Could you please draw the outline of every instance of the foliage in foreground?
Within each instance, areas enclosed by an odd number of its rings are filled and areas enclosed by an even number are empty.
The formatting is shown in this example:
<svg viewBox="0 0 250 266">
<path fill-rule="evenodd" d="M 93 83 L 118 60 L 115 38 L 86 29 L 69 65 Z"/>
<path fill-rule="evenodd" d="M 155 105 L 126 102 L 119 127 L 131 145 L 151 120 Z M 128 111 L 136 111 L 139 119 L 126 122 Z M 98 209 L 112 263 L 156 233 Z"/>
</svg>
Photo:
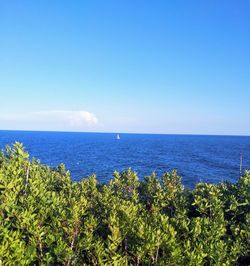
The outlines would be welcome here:
<svg viewBox="0 0 250 266">
<path fill-rule="evenodd" d="M 153 174 L 146 177 L 143 181 L 139 181 L 135 173 L 130 170 L 121 173 L 115 172 L 114 177 L 108 184 L 98 184 L 94 175 L 79 182 L 73 182 L 62 164 L 55 169 L 42 165 L 36 160 L 29 160 L 29 155 L 24 150 L 21 144 L 17 143 L 12 147 L 7 147 L 5 152 L 0 153 L 0 265 L 195 265 L 245 265 L 249 264 L 250 222 L 249 204 L 250 198 L 250 173 L 246 172 L 236 184 L 227 183 L 217 184 L 198 183 L 193 191 L 186 190 L 182 185 L 180 178 L 175 171 L 164 174 L 160 179 Z"/>
</svg>

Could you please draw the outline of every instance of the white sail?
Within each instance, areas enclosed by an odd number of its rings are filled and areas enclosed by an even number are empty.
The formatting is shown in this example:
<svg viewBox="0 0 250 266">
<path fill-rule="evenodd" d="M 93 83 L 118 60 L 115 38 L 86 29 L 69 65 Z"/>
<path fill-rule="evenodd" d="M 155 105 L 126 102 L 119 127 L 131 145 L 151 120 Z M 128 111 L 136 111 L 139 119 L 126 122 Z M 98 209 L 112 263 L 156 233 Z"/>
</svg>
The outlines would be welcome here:
<svg viewBox="0 0 250 266">
<path fill-rule="evenodd" d="M 117 138 L 119 141 L 120 137 L 119 134 L 117 134 Z"/>
</svg>

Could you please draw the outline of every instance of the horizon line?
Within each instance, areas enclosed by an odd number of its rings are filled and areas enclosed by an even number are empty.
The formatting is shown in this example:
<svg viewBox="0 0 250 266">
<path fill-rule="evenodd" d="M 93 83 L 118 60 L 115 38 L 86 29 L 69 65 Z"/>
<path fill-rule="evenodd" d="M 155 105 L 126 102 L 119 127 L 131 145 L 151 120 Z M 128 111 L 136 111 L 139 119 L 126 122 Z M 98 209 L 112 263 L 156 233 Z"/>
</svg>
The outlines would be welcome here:
<svg viewBox="0 0 250 266">
<path fill-rule="evenodd" d="M 210 134 L 206 133 L 163 133 L 143 132 L 131 132 L 111 131 L 82 131 L 54 130 L 37 130 L 27 129 L 29 130 L 21 129 L 0 129 L 0 131 L 7 131 L 34 132 L 42 132 L 61 133 L 86 133 L 105 134 L 129 134 L 148 135 L 176 135 L 195 136 L 219 136 L 238 137 L 250 137 L 250 133 L 249 135 L 243 134 L 218 134 L 214 133 Z"/>
</svg>

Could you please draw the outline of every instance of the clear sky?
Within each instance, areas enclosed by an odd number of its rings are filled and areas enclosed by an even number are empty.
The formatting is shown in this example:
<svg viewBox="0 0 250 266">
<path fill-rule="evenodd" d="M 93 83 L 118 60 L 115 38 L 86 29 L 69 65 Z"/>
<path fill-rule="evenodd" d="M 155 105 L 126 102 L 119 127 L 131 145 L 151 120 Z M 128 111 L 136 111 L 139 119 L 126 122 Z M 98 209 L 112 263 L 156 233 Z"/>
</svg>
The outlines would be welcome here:
<svg viewBox="0 0 250 266">
<path fill-rule="evenodd" d="M 250 135 L 250 1 L 246 0 L 175 1 L 157 0 L 99 0 L 75 0 L 71 1 L 55 0 L 26 1 L 0 0 L 0 129 L 85 131 L 118 132 L 212 134 L 231 134 Z"/>
</svg>

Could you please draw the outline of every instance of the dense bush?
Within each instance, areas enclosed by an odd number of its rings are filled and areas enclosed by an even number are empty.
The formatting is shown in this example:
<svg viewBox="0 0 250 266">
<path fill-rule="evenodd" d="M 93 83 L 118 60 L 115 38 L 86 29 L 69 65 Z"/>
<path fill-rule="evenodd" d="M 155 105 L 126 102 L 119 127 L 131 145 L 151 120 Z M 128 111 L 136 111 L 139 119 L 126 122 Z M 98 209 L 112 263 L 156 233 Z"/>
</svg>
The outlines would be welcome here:
<svg viewBox="0 0 250 266">
<path fill-rule="evenodd" d="M 146 177 L 143 181 L 139 181 L 136 173 L 130 170 L 121 173 L 115 172 L 114 177 L 108 184 L 98 184 L 94 175 L 79 182 L 73 182 L 62 164 L 55 169 L 42 165 L 36 160 L 29 160 L 29 156 L 21 144 L 17 143 L 12 147 L 7 147 L 5 151 L 0 154 L 0 265 L 195 265 L 248 265 L 249 261 L 250 231 L 250 173 L 246 172 L 236 184 L 226 183 L 217 184 L 198 183 L 193 191 L 186 190 L 181 183 L 181 179 L 175 171 L 164 174 L 160 179 L 153 174 Z"/>
</svg>

